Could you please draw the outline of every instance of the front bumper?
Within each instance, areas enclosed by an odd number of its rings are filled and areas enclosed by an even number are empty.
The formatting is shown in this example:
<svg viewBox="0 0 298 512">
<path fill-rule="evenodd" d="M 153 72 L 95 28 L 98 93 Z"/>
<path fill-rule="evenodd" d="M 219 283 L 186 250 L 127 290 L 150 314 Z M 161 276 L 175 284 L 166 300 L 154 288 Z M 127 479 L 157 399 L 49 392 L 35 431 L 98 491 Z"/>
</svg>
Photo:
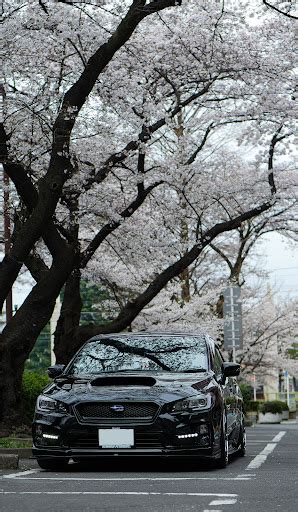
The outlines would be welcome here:
<svg viewBox="0 0 298 512">
<path fill-rule="evenodd" d="M 40 414 L 36 415 L 33 425 L 33 455 L 39 458 L 62 457 L 81 459 L 115 457 L 173 457 L 190 458 L 194 457 L 207 458 L 217 458 L 219 454 L 219 430 L 214 423 L 212 412 L 208 411 L 203 413 L 181 417 L 168 414 L 160 415 L 151 425 L 141 425 L 136 423 L 107 425 L 83 425 L 78 422 L 75 416 L 58 414 L 48 415 Z M 112 428 L 113 426 L 119 428 L 129 428 L 134 430 L 134 445 L 130 448 L 103 448 L 99 446 L 98 433 L 98 428 Z M 178 437 L 192 434 L 193 437 Z"/>
<path fill-rule="evenodd" d="M 136 458 L 151 457 L 168 457 L 188 459 L 195 458 L 205 459 L 216 458 L 211 448 L 203 449 L 187 449 L 189 450 L 165 448 L 167 449 L 156 449 L 152 448 L 148 449 L 117 449 L 119 450 L 102 449 L 86 450 L 82 449 L 46 450 L 33 447 L 32 451 L 34 456 L 38 458 L 72 458 L 76 460 L 96 459 L 118 457 L 132 457 Z"/>
</svg>

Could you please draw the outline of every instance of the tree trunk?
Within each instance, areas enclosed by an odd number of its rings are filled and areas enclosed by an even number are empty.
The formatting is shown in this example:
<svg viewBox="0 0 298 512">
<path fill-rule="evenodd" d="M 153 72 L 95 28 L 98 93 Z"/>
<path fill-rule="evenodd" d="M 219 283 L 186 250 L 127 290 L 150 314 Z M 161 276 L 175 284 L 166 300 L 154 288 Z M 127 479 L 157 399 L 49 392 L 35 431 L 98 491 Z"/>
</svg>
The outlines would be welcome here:
<svg viewBox="0 0 298 512">
<path fill-rule="evenodd" d="M 181 283 L 181 295 L 182 303 L 184 304 L 189 302 L 190 300 L 190 283 L 189 270 L 187 267 L 179 276 Z"/>
<path fill-rule="evenodd" d="M 11 356 L 10 352 L 7 350 L 5 354 L 1 354 L 0 371 L 0 430 L 10 431 L 13 426 L 23 424 L 23 408 L 21 391 L 22 387 L 22 378 L 24 367 L 24 362 L 20 361 L 16 358 Z"/>
<path fill-rule="evenodd" d="M 76 340 L 80 319 L 82 304 L 80 292 L 80 271 L 75 269 L 69 277 L 66 283 L 61 311 L 55 334 L 54 350 L 56 357 L 56 362 L 60 364 L 67 364 L 81 344 Z"/>
<path fill-rule="evenodd" d="M 31 300 L 27 300 L 17 312 L 11 321 L 4 329 L 0 336 L 0 422 L 7 427 L 24 423 L 23 407 L 22 400 L 22 378 L 25 362 L 29 355 L 33 347 L 40 332 L 50 319 L 55 304 L 55 300 L 50 301 L 46 304 L 37 301 L 33 305 Z"/>
<path fill-rule="evenodd" d="M 63 258 L 59 259 L 59 265 L 53 264 L 51 268 L 46 274 L 34 287 L 22 305 L 18 310 L 10 322 L 6 326 L 0 335 L 0 424 L 9 425 L 23 422 L 23 415 L 21 393 L 22 374 L 24 368 L 25 362 L 33 348 L 37 338 L 41 331 L 49 321 L 52 315 L 56 299 L 64 283 L 67 279 L 73 266 L 76 254 L 71 246 L 65 252 Z"/>
</svg>

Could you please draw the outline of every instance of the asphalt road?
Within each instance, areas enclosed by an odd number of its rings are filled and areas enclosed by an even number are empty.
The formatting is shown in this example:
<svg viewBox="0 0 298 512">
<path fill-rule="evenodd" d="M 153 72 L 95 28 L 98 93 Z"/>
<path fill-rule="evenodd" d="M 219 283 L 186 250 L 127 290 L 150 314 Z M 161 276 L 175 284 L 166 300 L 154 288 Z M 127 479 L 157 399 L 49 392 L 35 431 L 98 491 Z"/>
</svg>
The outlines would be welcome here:
<svg viewBox="0 0 298 512">
<path fill-rule="evenodd" d="M 35 460 L 23 461 L 19 471 L 1 471 L 0 476 L 0 512 L 58 512 L 62 511 L 79 512 L 128 512 L 132 511 L 145 512 L 256 512 L 296 512 L 298 508 L 298 424 L 262 425 L 248 429 L 247 455 L 242 458 L 233 458 L 225 470 L 216 470 L 198 463 L 193 464 L 170 461 L 116 461 L 108 465 L 83 468 L 77 464 L 72 464 L 67 472 L 54 473 L 38 469 Z"/>
</svg>

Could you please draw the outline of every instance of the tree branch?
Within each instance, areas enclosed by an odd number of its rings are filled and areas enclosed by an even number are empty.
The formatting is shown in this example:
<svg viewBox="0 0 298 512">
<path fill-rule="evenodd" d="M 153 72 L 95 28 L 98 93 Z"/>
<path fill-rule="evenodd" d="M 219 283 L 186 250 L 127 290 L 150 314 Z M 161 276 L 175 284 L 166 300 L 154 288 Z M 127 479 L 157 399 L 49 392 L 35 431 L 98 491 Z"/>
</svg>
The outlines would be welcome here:
<svg viewBox="0 0 298 512">
<path fill-rule="evenodd" d="M 139 295 L 135 300 L 127 303 L 116 319 L 105 325 L 93 325 L 83 326 L 78 328 L 78 333 L 81 341 L 84 341 L 90 337 L 101 333 L 118 332 L 129 326 L 146 305 L 150 303 L 153 298 L 163 289 L 170 280 L 176 277 L 192 263 L 197 259 L 204 249 L 207 246 L 221 233 L 233 230 L 241 225 L 241 223 L 254 217 L 269 209 L 272 205 L 272 201 L 268 201 L 259 206 L 252 209 L 230 220 L 216 224 L 204 234 L 200 244 L 196 244 L 177 261 L 168 267 L 157 276 L 151 283 L 144 292 Z"/>
<path fill-rule="evenodd" d="M 101 243 L 114 231 L 120 226 L 122 221 L 121 220 L 117 221 L 112 221 L 108 223 L 100 230 L 89 244 L 85 251 L 82 253 L 80 261 L 80 267 L 85 269 L 85 267 L 98 248 Z M 124 220 L 132 216 L 135 211 L 142 205 L 146 198 L 152 191 L 152 190 L 164 182 L 160 181 L 151 185 L 145 189 L 140 188 L 136 198 L 131 204 L 120 213 L 120 217 Z"/>
<path fill-rule="evenodd" d="M 129 155 L 131 153 L 139 148 L 140 142 L 145 137 L 147 137 L 166 125 L 167 121 L 165 117 L 163 117 L 151 125 L 147 126 L 143 126 L 138 138 L 138 139 L 130 141 L 120 152 L 115 153 L 109 157 L 101 168 L 97 171 L 95 175 L 87 179 L 84 185 L 84 190 L 89 190 L 94 183 L 101 183 L 108 175 L 111 169 L 116 165 L 124 161 Z M 168 114 L 170 119 L 174 118 L 182 109 L 190 104 L 207 92 L 215 79 L 207 83 L 202 90 L 189 96 L 171 111 Z"/>
<path fill-rule="evenodd" d="M 298 17 L 290 14 L 286 12 L 285 12 L 273 5 L 269 2 L 265 0 L 263 0 L 263 4 L 282 15 L 288 17 L 292 19 L 298 19 Z"/>
</svg>

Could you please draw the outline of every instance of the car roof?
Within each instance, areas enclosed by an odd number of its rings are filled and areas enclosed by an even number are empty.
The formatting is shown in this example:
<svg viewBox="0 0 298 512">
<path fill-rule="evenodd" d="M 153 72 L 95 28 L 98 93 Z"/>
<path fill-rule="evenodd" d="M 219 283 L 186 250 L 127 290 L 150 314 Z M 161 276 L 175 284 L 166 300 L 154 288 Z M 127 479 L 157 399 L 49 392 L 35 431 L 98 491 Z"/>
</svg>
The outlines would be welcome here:
<svg viewBox="0 0 298 512">
<path fill-rule="evenodd" d="M 140 337 L 141 336 L 161 336 L 159 335 L 166 336 L 187 336 L 204 337 L 207 335 L 204 333 L 182 332 L 178 332 L 156 331 L 153 332 L 149 331 L 141 331 L 139 332 L 135 331 L 133 332 L 109 333 L 107 334 L 100 334 L 93 337 L 90 339 L 98 339 L 98 338 L 115 336 L 119 337 L 136 336 Z"/>
<path fill-rule="evenodd" d="M 87 343 L 90 341 L 95 341 L 103 338 L 107 338 L 115 336 L 120 337 L 139 337 L 144 336 L 148 337 L 161 336 L 171 336 L 175 337 L 180 336 L 192 336 L 197 337 L 202 339 L 203 338 L 207 344 L 213 348 L 214 346 L 218 346 L 217 342 L 209 335 L 203 332 L 199 333 L 189 332 L 177 332 L 157 331 L 153 332 L 147 331 L 134 332 L 127 332 L 115 333 L 101 334 L 94 336 L 87 341 Z"/>
</svg>

